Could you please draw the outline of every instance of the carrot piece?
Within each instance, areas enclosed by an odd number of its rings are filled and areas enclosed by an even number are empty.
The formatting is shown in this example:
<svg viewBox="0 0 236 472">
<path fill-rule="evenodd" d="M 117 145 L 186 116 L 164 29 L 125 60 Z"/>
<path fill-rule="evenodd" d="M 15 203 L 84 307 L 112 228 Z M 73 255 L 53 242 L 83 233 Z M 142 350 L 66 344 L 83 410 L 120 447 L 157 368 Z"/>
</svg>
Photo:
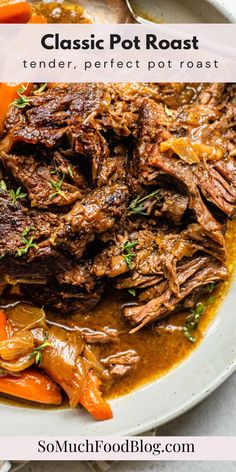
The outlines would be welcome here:
<svg viewBox="0 0 236 472">
<path fill-rule="evenodd" d="M 0 5 L 0 23 L 27 23 L 27 22 L 30 18 L 32 13 L 32 9 L 29 3 L 25 0 L 1 0 Z"/>
<path fill-rule="evenodd" d="M 62 398 L 59 387 L 49 378 L 38 371 L 31 369 L 20 372 L 20 376 L 15 377 L 11 376 L 0 377 L 0 392 L 6 394 L 14 396 L 23 399 L 44 404 L 59 405 L 62 403 Z"/>
<path fill-rule="evenodd" d="M 47 23 L 47 19 L 42 15 L 32 15 L 29 21 L 28 22 L 28 23 L 33 24 L 45 24 Z"/>
<path fill-rule="evenodd" d="M 17 91 L 24 85 L 28 88 L 24 91 L 24 95 L 29 95 L 29 94 L 32 89 L 33 84 L 25 84 L 20 83 L 16 84 L 12 83 L 1 83 L 0 86 L 0 131 L 2 131 L 3 127 L 4 120 L 6 116 L 8 109 L 10 105 L 15 99 L 19 98 L 18 95 Z"/>
<path fill-rule="evenodd" d="M 0 310 L 0 341 L 6 340 L 8 336 L 7 335 L 7 320 L 5 312 L 1 309 Z"/>
<path fill-rule="evenodd" d="M 89 371 L 88 375 L 79 403 L 97 420 L 107 420 L 113 417 L 111 409 L 109 405 L 102 397 L 101 393 L 99 389 L 101 382 L 95 374 L 91 371 Z"/>
</svg>

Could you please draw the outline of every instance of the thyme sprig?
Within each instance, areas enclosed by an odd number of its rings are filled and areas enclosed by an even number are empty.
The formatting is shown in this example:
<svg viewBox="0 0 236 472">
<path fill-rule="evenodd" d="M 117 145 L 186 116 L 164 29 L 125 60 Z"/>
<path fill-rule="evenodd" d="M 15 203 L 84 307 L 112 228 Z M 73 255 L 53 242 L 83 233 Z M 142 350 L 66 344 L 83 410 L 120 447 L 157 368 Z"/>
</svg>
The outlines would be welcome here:
<svg viewBox="0 0 236 472">
<path fill-rule="evenodd" d="M 39 95 L 43 93 L 47 87 L 48 85 L 47 81 L 46 83 L 41 84 L 41 85 L 34 93 L 34 95 Z"/>
<path fill-rule="evenodd" d="M 162 197 L 160 189 L 157 189 L 157 190 L 143 197 L 139 196 L 132 200 L 129 206 L 129 210 L 128 215 L 135 215 L 140 214 L 138 215 L 148 216 L 148 214 L 146 210 L 145 202 L 149 199 L 154 198 L 159 202 L 161 203 Z"/>
<path fill-rule="evenodd" d="M 59 171 L 58 167 L 54 167 L 54 168 L 50 170 L 50 173 L 51 175 L 55 175 L 60 176 L 60 169 Z"/>
<path fill-rule="evenodd" d="M 24 245 L 23 247 L 17 249 L 16 255 L 17 257 L 21 257 L 23 255 L 27 254 L 28 250 L 37 246 L 37 244 L 33 242 L 34 240 L 34 236 L 29 236 L 30 231 L 34 230 L 36 228 L 30 227 L 26 227 L 22 234 L 21 241 Z"/>
<path fill-rule="evenodd" d="M 214 282 L 210 283 L 207 287 L 207 291 L 210 293 L 212 293 L 217 286 L 218 284 L 218 282 Z"/>
<path fill-rule="evenodd" d="M 187 317 L 185 321 L 185 323 L 183 327 L 183 332 L 186 337 L 190 342 L 195 343 L 196 341 L 196 337 L 194 336 L 194 332 L 198 327 L 201 317 L 204 313 L 206 309 L 206 307 L 203 303 L 199 302 L 191 311 L 189 315 Z"/>
<path fill-rule="evenodd" d="M 59 195 L 60 196 L 66 200 L 68 201 L 68 199 L 65 194 L 62 190 L 62 188 L 61 188 L 65 177 L 64 173 L 62 177 L 59 181 L 55 181 L 51 180 L 50 183 L 53 190 L 55 190 L 51 195 L 50 193 L 49 199 L 53 199 L 57 196 Z"/>
<path fill-rule="evenodd" d="M 5 182 L 3 181 L 5 180 L 1 180 L 0 183 L 0 190 L 7 191 L 7 186 Z"/>
<path fill-rule="evenodd" d="M 13 203 L 14 203 L 18 200 L 27 197 L 27 194 L 22 192 L 20 187 L 19 186 L 17 190 L 13 190 L 13 189 L 8 190 L 7 187 L 6 183 L 2 180 L 0 182 L 0 189 L 5 191 L 8 192 L 11 197 Z"/>
<path fill-rule="evenodd" d="M 131 270 L 132 268 L 133 259 L 137 257 L 136 253 L 135 253 L 131 250 L 136 247 L 139 243 L 139 241 L 136 241 L 132 242 L 126 241 L 124 244 L 122 249 L 123 249 L 122 255 L 129 269 Z"/>
<path fill-rule="evenodd" d="M 70 177 L 73 178 L 73 171 L 70 165 L 67 166 L 67 171 Z"/>
<path fill-rule="evenodd" d="M 29 83 L 25 84 L 27 85 L 22 84 L 22 85 L 17 91 L 19 98 L 15 99 L 12 104 L 14 106 L 21 109 L 25 108 L 28 104 L 29 106 L 30 101 L 29 97 L 28 97 L 23 93 L 27 90 Z"/>
<path fill-rule="evenodd" d="M 19 188 L 15 191 L 13 189 L 9 190 L 9 194 L 11 197 L 14 204 L 16 201 L 24 198 L 27 197 L 27 194 L 23 192 L 21 192 L 21 187 L 17 187 Z"/>
<path fill-rule="evenodd" d="M 52 345 L 48 340 L 49 335 L 47 331 L 43 343 L 36 347 L 34 349 L 30 355 L 30 359 L 34 358 L 35 356 L 35 363 L 40 366 L 42 365 L 42 351 L 47 347 L 51 347 Z"/>
</svg>

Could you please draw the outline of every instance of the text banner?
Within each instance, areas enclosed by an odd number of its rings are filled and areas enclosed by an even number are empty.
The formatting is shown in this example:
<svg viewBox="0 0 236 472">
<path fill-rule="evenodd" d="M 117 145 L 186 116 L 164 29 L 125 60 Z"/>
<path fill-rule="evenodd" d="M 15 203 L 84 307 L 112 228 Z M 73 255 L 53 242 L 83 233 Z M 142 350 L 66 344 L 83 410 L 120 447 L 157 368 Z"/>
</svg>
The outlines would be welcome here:
<svg viewBox="0 0 236 472">
<path fill-rule="evenodd" d="M 235 82 L 236 78 L 236 24 L 207 24 L 137 25 L 133 24 L 121 25 L 110 24 L 104 25 L 90 25 L 86 24 L 78 25 L 29 25 L 0 25 L 0 55 L 1 59 L 0 82 L 154 82 Z"/>
<path fill-rule="evenodd" d="M 9 437 L 0 437 L 0 460 L 94 460 L 98 461 L 115 460 L 129 460 L 133 461 L 146 460 L 159 460 L 214 461 L 236 460 L 236 437 L 230 437 L 131 437 L 92 437 L 88 438 L 82 437 Z"/>
</svg>

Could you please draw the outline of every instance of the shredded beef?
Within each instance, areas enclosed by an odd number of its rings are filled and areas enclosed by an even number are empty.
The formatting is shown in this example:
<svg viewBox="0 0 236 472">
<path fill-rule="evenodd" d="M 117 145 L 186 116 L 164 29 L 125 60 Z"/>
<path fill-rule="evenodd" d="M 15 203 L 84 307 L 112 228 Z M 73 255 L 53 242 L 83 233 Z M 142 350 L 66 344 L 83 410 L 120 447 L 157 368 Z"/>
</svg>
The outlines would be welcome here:
<svg viewBox="0 0 236 472">
<path fill-rule="evenodd" d="M 122 376 L 127 374 L 128 373 L 137 366 L 140 360 L 140 358 L 137 354 L 135 350 L 128 350 L 124 352 L 119 352 L 109 356 L 107 358 L 103 358 L 101 359 L 101 363 L 107 368 L 108 368 L 110 374 L 114 376 Z"/>
<path fill-rule="evenodd" d="M 0 143 L 0 247 L 1 293 L 10 284 L 19 283 L 21 294 L 40 304 L 65 313 L 76 311 L 86 313 L 98 303 L 106 289 L 112 286 L 115 291 L 129 291 L 135 296 L 132 306 L 124 307 L 124 316 L 136 329 L 166 316 L 182 307 L 192 306 L 211 282 L 227 279 L 225 237 L 228 219 L 235 217 L 236 207 L 236 109 L 235 86 L 231 84 L 63 84 L 53 83 L 40 95 L 32 94 L 25 109 L 10 107 Z M 120 375 L 130 371 L 131 364 L 138 363 L 138 355 L 126 353 L 101 360 L 111 374 Z M 82 331 L 85 340 L 95 344 L 117 340 L 117 333 L 96 330 Z"/>
</svg>

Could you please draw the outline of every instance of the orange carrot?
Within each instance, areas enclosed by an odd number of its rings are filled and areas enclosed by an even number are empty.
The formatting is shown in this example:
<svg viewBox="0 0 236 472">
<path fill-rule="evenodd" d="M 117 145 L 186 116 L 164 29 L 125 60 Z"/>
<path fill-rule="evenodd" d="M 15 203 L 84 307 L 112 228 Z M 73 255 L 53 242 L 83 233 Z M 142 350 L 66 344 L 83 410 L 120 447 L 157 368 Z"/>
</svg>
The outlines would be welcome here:
<svg viewBox="0 0 236 472">
<path fill-rule="evenodd" d="M 18 90 L 21 89 L 22 85 L 26 86 L 26 90 L 22 93 L 25 95 L 29 95 L 29 94 L 32 89 L 32 84 L 25 84 L 5 83 L 1 83 L 0 86 L 0 131 L 2 131 L 3 127 L 4 120 L 6 116 L 8 109 L 10 105 L 15 99 L 19 98 L 18 94 Z"/>
<path fill-rule="evenodd" d="M 62 403 L 62 398 L 59 387 L 50 379 L 38 371 L 37 370 L 29 369 L 21 372 L 20 376 L 15 377 L 10 375 L 4 377 L 0 377 L 0 392 L 6 394 L 14 396 L 23 399 L 44 404 L 59 405 Z"/>
<path fill-rule="evenodd" d="M 33 24 L 45 24 L 47 23 L 47 19 L 42 15 L 32 15 L 29 21 L 28 22 L 28 23 Z"/>
<path fill-rule="evenodd" d="M 0 23 L 27 23 L 27 22 L 30 18 L 31 17 L 32 9 L 29 3 L 25 0 L 1 0 L 0 3 Z"/>
<path fill-rule="evenodd" d="M 85 384 L 82 395 L 79 402 L 96 420 L 107 420 L 113 417 L 111 409 L 108 403 L 103 399 L 99 388 L 101 383 L 97 376 L 90 370 L 88 374 L 88 377 Z"/>
<path fill-rule="evenodd" d="M 0 341 L 6 340 L 8 336 L 7 335 L 7 321 L 5 312 L 1 309 L 0 310 Z"/>
</svg>

